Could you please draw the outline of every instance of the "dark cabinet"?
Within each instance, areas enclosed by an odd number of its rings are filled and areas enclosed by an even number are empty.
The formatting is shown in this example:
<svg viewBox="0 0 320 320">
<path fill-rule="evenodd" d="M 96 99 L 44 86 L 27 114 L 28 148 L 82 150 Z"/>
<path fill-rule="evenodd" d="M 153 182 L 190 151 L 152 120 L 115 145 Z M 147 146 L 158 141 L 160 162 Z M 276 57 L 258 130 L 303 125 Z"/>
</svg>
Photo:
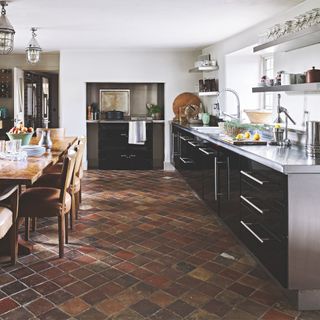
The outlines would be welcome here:
<svg viewBox="0 0 320 320">
<path fill-rule="evenodd" d="M 176 168 L 182 175 L 191 187 L 207 205 L 215 211 L 225 223 L 240 239 L 282 285 L 287 287 L 288 281 L 288 217 L 287 176 L 259 163 L 239 155 L 227 149 L 210 142 L 202 140 L 188 131 L 182 129 L 178 126 L 173 125 L 173 161 Z"/>
<path fill-rule="evenodd" d="M 99 151 L 99 168 L 102 169 L 125 170 L 137 170 L 152 169 L 153 160 L 152 139 L 152 124 L 147 122 L 147 141 L 142 145 L 136 145 L 128 144 L 128 123 L 103 123 L 99 125 L 99 141 L 98 145 Z"/>
<path fill-rule="evenodd" d="M 279 281 L 283 286 L 287 287 L 288 277 L 287 265 L 288 257 L 287 243 L 288 231 L 287 200 L 287 177 L 282 174 L 251 160 L 243 158 L 240 172 L 241 180 L 241 192 L 240 196 L 241 206 L 240 238 L 247 246 L 259 259 L 263 264 Z"/>
<path fill-rule="evenodd" d="M 240 223 L 240 157 L 236 154 L 226 150 L 220 152 L 218 164 L 218 180 L 220 189 L 219 192 L 219 214 L 222 219 L 236 235 L 239 235 Z"/>
</svg>

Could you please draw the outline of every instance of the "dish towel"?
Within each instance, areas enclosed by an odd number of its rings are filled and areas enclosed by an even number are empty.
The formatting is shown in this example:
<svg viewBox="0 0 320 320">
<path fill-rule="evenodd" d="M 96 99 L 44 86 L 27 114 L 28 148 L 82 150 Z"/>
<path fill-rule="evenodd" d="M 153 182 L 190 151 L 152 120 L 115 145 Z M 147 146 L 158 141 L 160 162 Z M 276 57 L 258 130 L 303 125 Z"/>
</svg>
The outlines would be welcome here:
<svg viewBox="0 0 320 320">
<path fill-rule="evenodd" d="M 131 144 L 142 145 L 145 143 L 146 139 L 146 121 L 129 121 L 129 128 L 128 143 Z"/>
</svg>

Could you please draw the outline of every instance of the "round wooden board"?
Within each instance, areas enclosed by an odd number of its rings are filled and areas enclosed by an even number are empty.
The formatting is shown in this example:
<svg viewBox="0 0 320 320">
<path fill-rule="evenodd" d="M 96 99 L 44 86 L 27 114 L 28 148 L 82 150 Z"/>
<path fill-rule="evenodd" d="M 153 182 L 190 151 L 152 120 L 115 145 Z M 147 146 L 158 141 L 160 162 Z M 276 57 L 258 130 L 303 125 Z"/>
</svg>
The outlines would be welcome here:
<svg viewBox="0 0 320 320">
<path fill-rule="evenodd" d="M 179 116 L 179 108 L 181 107 L 185 107 L 188 105 L 196 105 L 200 107 L 200 102 L 201 104 L 200 98 L 196 95 L 188 92 L 184 92 L 186 93 L 179 94 L 175 99 L 173 103 L 173 111 L 177 119 Z"/>
</svg>

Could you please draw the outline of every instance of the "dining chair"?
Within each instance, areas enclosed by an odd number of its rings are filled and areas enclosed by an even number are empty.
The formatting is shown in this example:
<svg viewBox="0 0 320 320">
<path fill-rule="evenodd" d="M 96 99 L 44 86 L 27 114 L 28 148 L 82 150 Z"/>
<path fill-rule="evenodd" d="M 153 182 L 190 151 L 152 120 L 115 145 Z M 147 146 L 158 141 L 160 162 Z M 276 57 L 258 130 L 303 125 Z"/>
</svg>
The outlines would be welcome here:
<svg viewBox="0 0 320 320">
<path fill-rule="evenodd" d="M 50 131 L 50 138 L 53 139 L 64 138 L 65 136 L 65 128 L 48 128 Z M 36 131 L 36 136 L 39 138 L 41 138 L 42 132 L 43 129 L 46 129 L 44 128 L 37 128 Z"/>
<path fill-rule="evenodd" d="M 70 185 L 67 191 L 70 193 L 72 202 L 70 220 L 70 228 L 73 229 L 74 220 L 78 218 L 79 200 L 79 194 L 81 187 L 81 182 L 79 177 L 79 173 L 82 161 L 84 149 L 84 144 L 80 142 L 74 149 L 76 152 L 75 164 Z M 59 172 L 51 172 L 43 174 L 35 183 L 32 187 L 51 187 L 56 188 L 60 185 L 62 177 L 62 173 L 58 171 Z"/>
<path fill-rule="evenodd" d="M 19 186 L 5 186 L 0 192 L 0 239 L 2 239 L 8 234 L 9 237 L 10 247 L 11 264 L 14 265 L 17 259 L 18 244 L 17 237 L 17 219 L 18 213 L 19 191 Z"/>
<path fill-rule="evenodd" d="M 64 159 L 60 182 L 58 187 L 32 187 L 28 189 L 20 195 L 19 208 L 19 218 L 25 218 L 25 239 L 29 241 L 29 218 L 58 217 L 59 250 L 59 257 L 62 258 L 64 254 L 64 242 L 68 243 L 68 214 L 70 213 L 72 200 L 70 195 L 67 191 L 70 186 L 74 169 L 76 157 L 76 152 L 70 152 Z"/>
</svg>

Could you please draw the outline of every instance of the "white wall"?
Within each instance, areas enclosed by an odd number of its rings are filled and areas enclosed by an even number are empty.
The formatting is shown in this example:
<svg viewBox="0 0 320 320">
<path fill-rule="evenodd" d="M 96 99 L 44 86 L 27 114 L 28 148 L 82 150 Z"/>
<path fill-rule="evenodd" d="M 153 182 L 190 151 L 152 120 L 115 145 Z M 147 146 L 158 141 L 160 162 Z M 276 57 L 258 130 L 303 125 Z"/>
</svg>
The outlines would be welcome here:
<svg viewBox="0 0 320 320">
<path fill-rule="evenodd" d="M 228 80 L 232 75 L 232 71 L 227 67 L 228 59 L 228 55 L 247 47 L 257 44 L 259 35 L 267 30 L 267 28 L 277 23 L 281 23 L 309 10 L 314 8 L 319 7 L 319 0 L 308 0 L 289 10 L 285 13 L 279 15 L 256 26 L 225 40 L 203 49 L 203 53 L 211 53 L 212 57 L 218 60 L 219 68 L 218 74 L 219 80 L 219 90 L 224 88 L 228 85 Z M 314 66 L 320 68 L 319 52 L 320 44 L 314 46 L 297 50 L 287 53 L 277 53 L 275 56 L 275 71 L 285 70 L 289 72 L 295 72 L 299 73 L 304 72 Z M 304 119 L 303 114 L 305 108 L 310 112 L 310 119 L 315 120 L 320 120 L 320 113 L 319 109 L 320 99 L 320 94 L 287 93 L 282 93 L 282 106 L 286 107 L 292 115 L 297 121 L 297 128 L 301 129 Z M 229 105 L 225 108 L 230 112 L 228 109 Z M 235 68 L 234 72 L 238 72 Z M 246 77 L 245 73 L 242 77 Z M 260 79 L 257 76 L 257 81 Z"/>
<path fill-rule="evenodd" d="M 194 87 L 199 77 L 189 73 L 188 69 L 192 67 L 195 59 L 199 52 L 163 51 L 118 51 L 96 52 L 62 51 L 60 53 L 60 126 L 65 127 L 67 131 L 67 135 L 86 135 L 86 82 L 148 82 L 165 83 L 165 162 L 170 163 L 170 146 L 169 125 L 168 121 L 173 119 L 172 105 L 174 98 L 179 94 L 185 91 L 194 91 Z"/>
</svg>

